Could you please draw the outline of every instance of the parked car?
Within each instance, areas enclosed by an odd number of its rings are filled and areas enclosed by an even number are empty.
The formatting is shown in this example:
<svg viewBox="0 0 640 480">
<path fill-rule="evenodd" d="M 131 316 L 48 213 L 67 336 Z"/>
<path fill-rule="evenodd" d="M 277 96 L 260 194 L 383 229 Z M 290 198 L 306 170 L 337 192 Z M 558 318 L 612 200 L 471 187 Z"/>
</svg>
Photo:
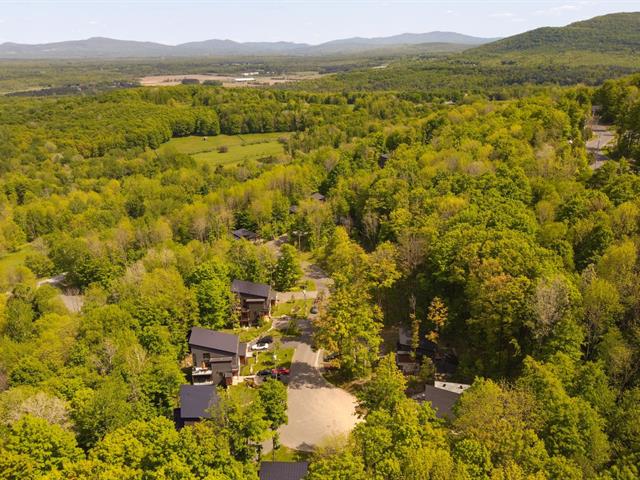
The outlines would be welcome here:
<svg viewBox="0 0 640 480">
<path fill-rule="evenodd" d="M 318 309 L 315 305 L 311 307 L 310 312 L 312 314 L 316 314 L 318 313 Z"/>
<path fill-rule="evenodd" d="M 267 343 L 257 343 L 253 345 L 252 344 L 251 350 L 256 351 L 266 350 L 269 348 L 269 344 Z"/>
<path fill-rule="evenodd" d="M 259 371 L 258 371 L 256 375 L 261 377 L 265 377 L 273 375 L 272 374 L 272 370 L 270 369 L 264 369 Z"/>
<path fill-rule="evenodd" d="M 271 336 L 267 336 L 260 339 L 259 339 L 257 343 L 261 344 L 263 343 L 268 344 L 273 343 L 273 337 Z"/>
<path fill-rule="evenodd" d="M 278 375 L 289 375 L 290 373 L 290 368 L 280 367 L 272 370 L 272 374 L 274 373 Z"/>
</svg>

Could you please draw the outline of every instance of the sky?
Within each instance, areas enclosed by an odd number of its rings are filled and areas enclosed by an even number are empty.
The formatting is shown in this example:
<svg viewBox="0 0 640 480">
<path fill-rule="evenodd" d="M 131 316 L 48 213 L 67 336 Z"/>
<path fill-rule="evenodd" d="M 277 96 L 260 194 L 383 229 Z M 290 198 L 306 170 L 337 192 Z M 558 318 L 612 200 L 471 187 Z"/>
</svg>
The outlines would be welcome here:
<svg viewBox="0 0 640 480">
<path fill-rule="evenodd" d="M 504 37 L 542 26 L 558 26 L 604 14 L 623 11 L 640 11 L 640 0 L 552 0 L 524 1 L 468 0 L 464 1 L 398 0 L 132 0 L 69 0 L 65 1 L 43 0 L 0 0 L 0 42 L 43 43 L 101 36 L 129 40 L 151 41 L 174 45 L 179 43 L 216 38 L 240 41 L 292 41 L 316 44 L 335 39 L 357 36 L 386 36 L 408 32 L 451 31 L 483 37 Z"/>
</svg>

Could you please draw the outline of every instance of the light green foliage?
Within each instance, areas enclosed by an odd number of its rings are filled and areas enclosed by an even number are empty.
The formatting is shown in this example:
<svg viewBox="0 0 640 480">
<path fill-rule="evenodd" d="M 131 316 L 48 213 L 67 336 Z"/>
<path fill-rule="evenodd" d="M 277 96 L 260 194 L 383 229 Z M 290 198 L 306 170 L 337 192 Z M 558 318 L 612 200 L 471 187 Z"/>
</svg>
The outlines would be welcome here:
<svg viewBox="0 0 640 480">
<path fill-rule="evenodd" d="M 454 422 L 454 428 L 461 433 L 461 439 L 469 438 L 476 441 L 490 453 L 492 462 L 495 467 L 507 467 L 512 463 L 519 465 L 528 473 L 533 473 L 541 470 L 548 457 L 542 441 L 536 433 L 538 424 L 533 396 L 525 391 L 505 388 L 489 380 L 476 380 L 471 388 L 462 395 L 456 407 L 457 418 Z"/>
<path fill-rule="evenodd" d="M 270 423 L 272 430 L 276 430 L 282 425 L 286 424 L 288 420 L 287 415 L 287 388 L 282 382 L 270 380 L 262 384 L 258 392 L 262 406 L 264 409 L 266 418 Z"/>
<path fill-rule="evenodd" d="M 276 290 L 281 291 L 289 291 L 295 286 L 301 275 L 302 271 L 299 264 L 299 260 L 296 251 L 294 247 L 285 243 L 281 248 L 281 253 L 276 263 L 273 275 L 273 280 Z"/>
<path fill-rule="evenodd" d="M 260 443 L 272 435 L 270 428 L 271 422 L 267 416 L 260 397 L 255 395 L 247 388 L 237 388 L 224 391 L 219 391 L 220 403 L 212 413 L 212 420 L 216 425 L 229 440 L 230 450 L 233 457 L 240 461 L 247 462 L 254 458 Z"/>
<path fill-rule="evenodd" d="M 88 452 L 88 457 L 38 464 L 11 450 L 0 457 L 5 476 L 37 475 L 44 464 L 53 478 L 255 478 L 257 447 L 286 419 L 283 385 L 270 381 L 259 391 L 238 386 L 220 393 L 221 404 L 211 420 L 176 432 L 170 422 L 187 356 L 186 334 L 191 326 L 233 327 L 233 301 L 228 284 L 235 278 L 291 289 L 300 277 L 294 248 L 284 245 L 280 259 L 268 246 L 230 239 L 232 229 L 249 228 L 267 240 L 288 232 L 291 244 L 310 254 L 333 279 L 313 323 L 316 346 L 341 355 L 336 360 L 345 379 L 369 378 L 362 391 L 363 419 L 347 441 L 314 456 L 310 478 L 497 478 L 633 478 L 639 454 L 634 423 L 640 372 L 638 260 L 640 182 L 632 160 L 637 154 L 637 77 L 605 84 L 593 99 L 590 87 L 519 87 L 518 82 L 576 78 L 589 82 L 603 77 L 597 54 L 588 66 L 534 68 L 532 63 L 502 66 L 497 59 L 475 66 L 439 61 L 399 62 L 384 69 L 325 80 L 402 90 L 391 93 L 339 90 L 331 94 L 284 89 L 225 89 L 200 86 L 131 89 L 74 97 L 0 99 L 0 284 L 7 292 L 0 302 L 0 408 L 4 438 L 30 415 L 52 423 L 41 428 L 56 438 L 60 430 Z M 459 399 L 456 420 L 439 421 L 432 410 L 405 397 L 405 381 L 390 356 L 381 358 L 383 325 L 392 331 L 413 313 L 425 329 L 414 328 L 414 341 L 429 332 L 447 358 L 458 356 L 457 378 L 467 382 L 482 374 Z M 603 116 L 618 123 L 620 134 L 613 161 L 592 172 L 584 146 L 592 101 L 603 105 Z M 69 314 L 59 301 L 60 289 L 36 284 L 34 276 L 65 273 L 65 293 L 85 295 L 83 310 Z M 230 159 L 236 148 L 261 149 L 287 133 L 269 161 L 241 160 L 222 167 L 199 156 Z M 245 341 L 267 333 L 264 329 L 234 330 Z M 307 315 L 309 305 L 285 304 L 282 310 Z M 318 190 L 327 196 L 324 202 L 309 197 Z M 433 376 L 428 359 L 420 376 Z M 289 363 L 291 349 L 277 359 Z M 228 153 L 216 151 L 227 142 Z"/>
<path fill-rule="evenodd" d="M 381 327 L 379 309 L 369 303 L 369 297 L 361 288 L 348 284 L 344 278 L 338 276 L 332 289 L 331 296 L 325 312 L 316 322 L 316 328 L 315 333 L 318 343 L 329 351 L 339 352 L 341 356 L 341 367 L 347 375 L 356 376 L 362 375 L 369 371 L 373 362 L 376 358 L 380 341 L 379 332 Z"/>
<path fill-rule="evenodd" d="M 389 354 L 382 359 L 378 365 L 372 377 L 363 390 L 361 396 L 361 406 L 370 411 L 379 409 L 383 409 L 387 411 L 394 411 L 397 404 L 401 402 L 405 397 L 406 381 L 403 374 L 399 371 L 395 363 L 395 354 Z"/>
<path fill-rule="evenodd" d="M 26 416 L 11 426 L 5 441 L 1 448 L 3 452 L 2 457 L 8 454 L 4 461 L 3 472 L 11 472 L 7 478 L 18 478 L 17 474 L 23 467 L 26 471 L 30 470 L 39 474 L 45 474 L 52 470 L 61 468 L 66 461 L 71 462 L 76 461 L 84 457 L 83 451 L 78 448 L 74 437 L 72 433 L 64 430 L 59 426 L 49 424 L 46 420 L 29 416 Z"/>
<path fill-rule="evenodd" d="M 234 297 L 229 287 L 229 277 L 227 264 L 215 263 L 208 263 L 197 266 L 190 276 L 189 280 L 193 289 L 198 303 L 200 322 L 201 325 L 209 328 L 218 329 L 224 327 L 229 327 L 233 322 L 232 307 L 234 303 Z"/>
</svg>

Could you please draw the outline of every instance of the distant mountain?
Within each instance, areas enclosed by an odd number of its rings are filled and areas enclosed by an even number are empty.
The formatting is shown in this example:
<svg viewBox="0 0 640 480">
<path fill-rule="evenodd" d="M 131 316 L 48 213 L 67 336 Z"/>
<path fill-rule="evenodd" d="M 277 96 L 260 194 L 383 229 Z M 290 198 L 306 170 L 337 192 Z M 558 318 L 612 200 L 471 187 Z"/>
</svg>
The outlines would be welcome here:
<svg viewBox="0 0 640 480">
<path fill-rule="evenodd" d="M 420 34 L 407 33 L 388 37 L 366 38 L 354 38 L 337 40 L 318 45 L 289 42 L 239 42 L 215 39 L 196 42 L 191 42 L 173 46 L 150 42 L 127 41 L 98 37 L 81 40 L 41 44 L 28 44 L 6 43 L 0 44 L 0 59 L 70 59 L 93 58 L 131 58 L 164 57 L 283 55 L 308 55 L 349 54 L 418 45 L 426 51 L 449 52 L 483 44 L 495 40 L 469 36 L 451 32 L 432 32 Z"/>
<path fill-rule="evenodd" d="M 593 52 L 610 52 L 618 54 L 635 54 L 640 55 L 640 12 L 632 13 L 618 13 L 595 17 L 591 19 L 570 24 L 564 27 L 546 27 L 533 30 L 490 43 L 471 50 L 470 54 L 547 53 L 562 53 L 568 51 Z"/>
<path fill-rule="evenodd" d="M 100 58 L 120 56 L 124 57 L 147 56 L 163 56 L 167 54 L 167 46 L 159 43 L 117 40 L 100 37 L 94 37 L 84 40 L 70 41 L 42 44 L 29 44 L 7 43 L 0 44 L 0 58 L 30 59 L 37 58 L 49 59 L 74 58 Z"/>
<path fill-rule="evenodd" d="M 443 46 L 457 45 L 461 45 L 469 47 L 485 44 L 496 40 L 495 38 L 482 38 L 465 35 L 453 32 L 430 32 L 420 34 L 408 33 L 387 37 L 378 37 L 370 38 L 356 37 L 331 41 L 319 45 L 308 47 L 308 52 L 316 54 L 325 54 L 346 53 L 376 49 L 393 46 L 435 44 L 440 44 L 444 47 L 441 51 L 448 51 L 452 48 Z"/>
</svg>

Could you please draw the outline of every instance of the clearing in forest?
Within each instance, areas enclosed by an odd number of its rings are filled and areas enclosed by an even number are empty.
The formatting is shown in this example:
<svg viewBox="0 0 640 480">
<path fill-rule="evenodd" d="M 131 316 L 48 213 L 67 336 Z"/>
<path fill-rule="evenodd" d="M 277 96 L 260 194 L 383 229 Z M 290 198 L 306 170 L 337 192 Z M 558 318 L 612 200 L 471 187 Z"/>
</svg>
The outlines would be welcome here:
<svg viewBox="0 0 640 480">
<path fill-rule="evenodd" d="M 197 136 L 174 138 L 161 146 L 158 150 L 163 151 L 169 149 L 173 149 L 181 153 L 190 154 L 195 160 L 211 163 L 215 165 L 227 165 L 239 163 L 248 160 L 256 160 L 267 157 L 281 155 L 284 151 L 279 139 L 285 138 L 290 134 L 283 132 L 235 135 L 220 135 L 207 137 Z"/>
</svg>

